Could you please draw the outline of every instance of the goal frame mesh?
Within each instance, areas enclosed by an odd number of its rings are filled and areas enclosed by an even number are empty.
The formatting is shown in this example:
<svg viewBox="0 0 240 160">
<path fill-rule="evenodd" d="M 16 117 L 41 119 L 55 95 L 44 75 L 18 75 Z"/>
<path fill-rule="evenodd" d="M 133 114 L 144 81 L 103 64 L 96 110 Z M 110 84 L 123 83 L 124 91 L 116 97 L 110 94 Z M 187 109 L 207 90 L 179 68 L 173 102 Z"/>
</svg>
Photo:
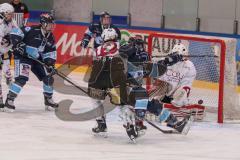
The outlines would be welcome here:
<svg viewBox="0 0 240 160">
<path fill-rule="evenodd" d="M 148 39 L 148 52 L 151 60 L 152 54 L 153 39 L 154 37 L 161 38 L 175 39 L 188 40 L 203 42 L 206 42 L 219 44 L 220 48 L 220 54 L 219 78 L 219 82 L 218 107 L 218 113 L 217 119 L 218 123 L 223 123 L 224 118 L 223 109 L 224 88 L 224 75 L 225 67 L 226 49 L 226 45 L 224 40 L 215 38 L 211 38 L 197 37 L 193 35 L 188 36 L 182 35 L 177 35 L 170 33 L 150 33 Z M 146 86 L 147 90 L 150 90 L 151 83 L 151 79 L 147 79 L 147 84 Z"/>
</svg>

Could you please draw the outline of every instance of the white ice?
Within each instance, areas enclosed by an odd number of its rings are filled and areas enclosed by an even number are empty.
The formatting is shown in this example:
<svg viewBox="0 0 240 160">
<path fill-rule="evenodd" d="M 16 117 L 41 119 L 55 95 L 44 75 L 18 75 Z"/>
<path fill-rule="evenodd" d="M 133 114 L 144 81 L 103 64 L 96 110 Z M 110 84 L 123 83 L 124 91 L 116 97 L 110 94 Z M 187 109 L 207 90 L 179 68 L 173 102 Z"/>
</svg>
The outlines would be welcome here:
<svg viewBox="0 0 240 160">
<path fill-rule="evenodd" d="M 45 112 L 44 109 L 42 91 L 42 84 L 31 74 L 31 78 L 16 101 L 16 111 L 13 113 L 0 113 L 0 160 L 148 160 L 236 160 L 240 160 L 240 124 L 226 124 L 220 125 L 214 122 L 202 122 L 194 123 L 188 135 L 187 136 L 179 135 L 165 135 L 148 125 L 147 134 L 139 139 L 136 145 L 130 142 L 120 121 L 117 114 L 117 110 L 111 112 L 108 121 L 108 125 L 109 137 L 107 138 L 92 136 L 91 129 L 95 124 L 94 120 L 83 122 L 66 122 L 58 119 L 53 112 Z M 82 108 L 90 106 L 81 96 L 72 96 L 56 93 L 54 98 L 57 102 L 67 98 L 75 100 L 73 106 L 75 111 L 81 111 Z M 4 97 L 6 97 L 7 88 L 4 84 Z M 76 75 L 72 77 L 77 77 L 80 75 Z"/>
</svg>

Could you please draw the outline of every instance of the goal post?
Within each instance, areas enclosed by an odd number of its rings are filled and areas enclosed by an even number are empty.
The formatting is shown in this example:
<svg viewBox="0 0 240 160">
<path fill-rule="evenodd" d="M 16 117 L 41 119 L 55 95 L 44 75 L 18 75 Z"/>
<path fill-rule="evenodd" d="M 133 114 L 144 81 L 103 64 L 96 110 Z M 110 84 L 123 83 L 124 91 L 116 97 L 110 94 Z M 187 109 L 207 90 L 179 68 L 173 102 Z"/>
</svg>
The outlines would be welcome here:
<svg viewBox="0 0 240 160">
<path fill-rule="evenodd" d="M 236 39 L 230 38 L 225 38 L 209 36 L 192 35 L 188 35 L 167 33 L 150 33 L 148 39 L 148 52 L 151 58 L 163 56 L 169 54 L 174 44 L 180 42 L 186 45 L 189 51 L 189 55 L 196 55 L 190 58 L 196 67 L 197 73 L 196 83 L 199 82 L 196 86 L 196 90 L 193 86 L 193 92 L 199 89 L 199 92 L 209 92 L 211 96 L 211 86 L 215 85 L 216 94 L 214 98 L 216 99 L 216 103 L 212 102 L 210 96 L 204 98 L 199 93 L 199 99 L 203 99 L 204 103 L 209 101 L 209 107 L 213 107 L 217 108 L 217 119 L 218 123 L 223 123 L 224 119 L 240 119 L 240 112 L 237 112 L 240 110 L 238 100 L 237 85 L 236 80 L 237 76 L 235 55 L 236 51 Z M 149 78 L 147 81 L 147 89 L 149 90 L 151 87 L 151 81 Z M 212 55 L 212 57 L 199 57 L 204 54 Z M 228 102 L 234 99 L 230 96 L 235 96 L 234 102 Z M 205 58 L 210 64 L 201 59 Z M 194 99 L 198 98 L 197 91 Z M 201 88 L 200 83 L 206 85 Z M 210 72 L 212 68 L 213 73 Z M 207 65 L 204 67 L 201 65 Z M 209 72 L 208 74 L 203 72 Z M 207 69 L 209 66 L 209 70 Z M 190 97 L 191 100 L 191 94 Z"/>
</svg>

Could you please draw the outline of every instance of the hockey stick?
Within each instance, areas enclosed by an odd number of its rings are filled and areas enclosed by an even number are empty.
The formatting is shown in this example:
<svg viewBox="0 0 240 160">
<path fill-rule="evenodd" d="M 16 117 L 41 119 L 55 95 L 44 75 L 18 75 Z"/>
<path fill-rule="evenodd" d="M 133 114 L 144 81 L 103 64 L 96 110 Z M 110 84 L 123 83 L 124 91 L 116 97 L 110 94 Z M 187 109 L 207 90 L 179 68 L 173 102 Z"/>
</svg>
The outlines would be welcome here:
<svg viewBox="0 0 240 160">
<path fill-rule="evenodd" d="M 183 57 L 192 58 L 197 58 L 201 57 L 199 58 L 204 57 L 202 58 L 207 57 L 212 57 L 217 58 L 220 56 L 212 55 L 207 55 L 201 54 L 203 55 L 183 55 Z M 159 58 L 166 57 L 169 55 L 156 55 L 151 57 L 155 58 Z"/>
<path fill-rule="evenodd" d="M 48 66 L 44 63 L 41 61 L 40 60 L 31 58 L 32 59 L 43 66 L 48 69 L 52 69 L 53 70 L 55 74 L 62 78 L 64 80 L 65 80 L 71 84 L 75 87 L 80 90 L 87 95 L 88 95 L 87 91 L 86 91 L 76 84 L 69 79 L 66 75 L 61 72 L 60 72 L 56 69 Z"/>
<path fill-rule="evenodd" d="M 143 120 L 156 129 L 165 134 L 182 134 L 178 132 L 177 132 L 174 130 L 165 130 L 156 125 L 150 121 L 145 118 L 143 118 Z"/>
<path fill-rule="evenodd" d="M 146 122 L 154 128 L 163 133 L 164 134 L 182 134 L 174 130 L 166 130 L 161 128 L 157 125 L 145 118 L 142 118 L 138 116 L 135 114 L 136 118 L 140 120 L 142 120 Z M 130 107 L 129 108 L 134 114 L 135 112 L 134 108 Z"/>
</svg>

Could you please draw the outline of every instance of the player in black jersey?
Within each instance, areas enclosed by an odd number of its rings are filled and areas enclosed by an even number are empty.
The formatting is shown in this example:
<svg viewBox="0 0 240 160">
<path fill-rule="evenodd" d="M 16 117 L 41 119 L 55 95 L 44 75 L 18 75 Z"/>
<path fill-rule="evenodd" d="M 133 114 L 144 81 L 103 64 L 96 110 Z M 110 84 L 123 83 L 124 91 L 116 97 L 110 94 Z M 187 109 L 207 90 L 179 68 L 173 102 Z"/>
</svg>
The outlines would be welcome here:
<svg viewBox="0 0 240 160">
<path fill-rule="evenodd" d="M 118 36 L 117 35 L 117 40 L 121 41 L 120 40 L 121 38 L 121 34 L 119 29 L 111 23 L 111 17 L 109 13 L 107 12 L 102 12 L 100 16 L 100 22 L 98 23 L 92 23 L 85 32 L 84 36 L 82 40 L 81 46 L 84 48 L 86 48 L 88 45 L 92 37 L 93 39 L 94 37 L 94 47 L 95 49 L 103 43 L 102 37 L 101 36 L 104 29 L 113 28 L 116 32 Z"/>
<path fill-rule="evenodd" d="M 40 25 L 29 27 L 25 27 L 21 30 L 22 29 L 13 29 L 11 33 L 11 39 L 13 47 L 14 58 L 15 64 L 15 80 L 10 86 L 6 101 L 4 110 L 11 110 L 11 111 L 15 109 L 14 101 L 17 96 L 20 92 L 22 88 L 26 83 L 29 79 L 29 74 L 31 70 L 36 76 L 39 80 L 43 82 L 43 87 L 44 101 L 48 110 L 48 107 L 57 108 L 58 104 L 54 102 L 52 98 L 53 92 L 53 81 L 54 83 L 53 74 L 53 70 L 56 60 L 57 53 L 56 52 L 55 40 L 54 36 L 52 32 L 55 27 L 54 18 L 49 14 L 47 13 L 40 16 Z M 43 66 L 35 61 L 34 58 L 43 62 L 52 69 L 47 69 Z"/>
</svg>

